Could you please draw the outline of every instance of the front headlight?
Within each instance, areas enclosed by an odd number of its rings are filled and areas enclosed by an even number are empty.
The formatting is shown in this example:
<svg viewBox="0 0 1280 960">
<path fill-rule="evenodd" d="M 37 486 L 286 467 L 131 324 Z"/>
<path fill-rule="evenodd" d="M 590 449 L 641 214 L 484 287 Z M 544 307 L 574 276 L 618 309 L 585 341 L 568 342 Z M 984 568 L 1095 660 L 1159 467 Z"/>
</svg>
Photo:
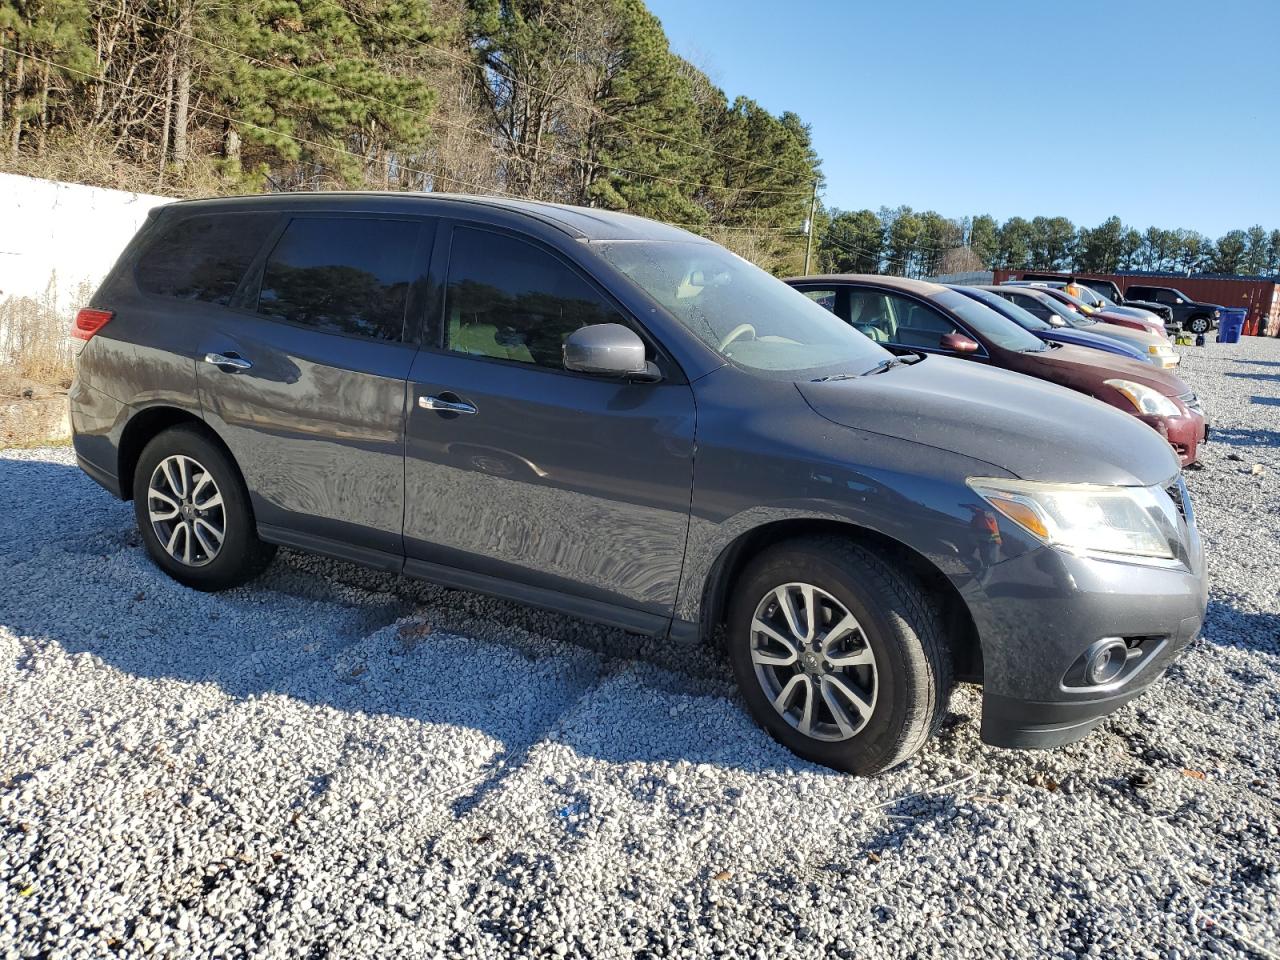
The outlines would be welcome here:
<svg viewBox="0 0 1280 960">
<path fill-rule="evenodd" d="M 1180 411 L 1176 404 L 1158 391 L 1146 385 L 1123 379 L 1109 379 L 1104 382 L 1124 395 L 1133 405 L 1138 412 L 1148 415 L 1163 416 L 1178 416 Z"/>
<path fill-rule="evenodd" d="M 1150 344 L 1148 348 L 1148 353 L 1156 355 L 1170 355 L 1174 352 L 1171 346 L 1167 344 Z"/>
<path fill-rule="evenodd" d="M 1220 310 L 1215 309 L 1213 313 L 1214 318 L 1220 318 L 1221 314 Z"/>
<path fill-rule="evenodd" d="M 1171 539 L 1177 538 L 1176 508 L 1168 494 L 1158 487 L 1121 487 L 1085 484 L 1064 484 L 971 477 L 967 482 L 971 489 L 1003 515 L 1044 543 L 1077 554 L 1101 554 L 1111 556 L 1174 559 Z"/>
</svg>

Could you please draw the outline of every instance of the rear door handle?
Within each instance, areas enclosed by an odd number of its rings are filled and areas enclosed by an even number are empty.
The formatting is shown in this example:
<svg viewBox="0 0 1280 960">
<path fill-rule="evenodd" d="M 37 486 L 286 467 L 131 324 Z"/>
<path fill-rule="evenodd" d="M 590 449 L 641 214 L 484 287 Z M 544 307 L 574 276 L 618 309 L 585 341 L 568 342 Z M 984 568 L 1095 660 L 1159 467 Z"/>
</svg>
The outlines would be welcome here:
<svg viewBox="0 0 1280 960">
<path fill-rule="evenodd" d="M 222 354 L 210 352 L 205 355 L 204 362 L 214 365 L 227 372 L 249 370 L 252 366 L 252 362 L 239 356 L 234 353 Z"/>
<path fill-rule="evenodd" d="M 459 414 L 477 414 L 477 408 L 471 403 L 461 400 L 452 400 L 436 396 L 419 396 L 418 401 L 419 407 L 424 409 Z"/>
</svg>

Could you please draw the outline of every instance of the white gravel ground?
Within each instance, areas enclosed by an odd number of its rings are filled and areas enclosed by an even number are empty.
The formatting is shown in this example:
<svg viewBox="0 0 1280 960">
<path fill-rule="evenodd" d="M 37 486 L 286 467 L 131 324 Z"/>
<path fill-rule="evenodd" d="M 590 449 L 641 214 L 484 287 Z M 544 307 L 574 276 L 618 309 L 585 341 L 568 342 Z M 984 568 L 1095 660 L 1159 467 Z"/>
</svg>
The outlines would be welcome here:
<svg viewBox="0 0 1280 960">
<path fill-rule="evenodd" d="M 569 619 L 286 551 L 255 585 L 215 597 L 192 592 L 163 577 L 144 557 L 131 515 L 74 468 L 67 449 L 0 452 L 0 957 L 595 957 L 1200 956 L 1211 953 L 1280 958 L 1280 340 L 1186 349 L 1183 373 L 1211 409 L 1215 438 L 1190 482 L 1210 554 L 1213 586 L 1205 633 L 1153 691 L 1079 744 L 1051 753 L 998 752 L 977 741 L 977 692 L 959 688 L 945 733 L 913 763 L 878 780 L 858 780 L 799 762 L 752 726 L 714 654 L 662 646 Z"/>
</svg>

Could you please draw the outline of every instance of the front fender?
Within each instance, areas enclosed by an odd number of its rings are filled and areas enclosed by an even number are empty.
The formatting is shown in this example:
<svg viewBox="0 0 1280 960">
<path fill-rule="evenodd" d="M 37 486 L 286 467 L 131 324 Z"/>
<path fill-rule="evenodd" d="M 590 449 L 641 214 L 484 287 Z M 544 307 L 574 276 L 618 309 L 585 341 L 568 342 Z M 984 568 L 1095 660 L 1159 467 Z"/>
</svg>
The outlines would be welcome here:
<svg viewBox="0 0 1280 960">
<path fill-rule="evenodd" d="M 847 528 L 851 535 L 868 533 L 897 544 L 923 558 L 963 592 L 990 567 L 1039 547 L 1026 533 L 997 514 L 964 484 L 965 477 L 977 475 L 1009 475 L 984 463 L 903 441 L 895 449 L 910 449 L 937 468 L 946 465 L 946 476 L 930 475 L 918 462 L 914 470 L 834 463 L 812 464 L 802 473 L 777 464 L 750 471 L 721 469 L 717 453 L 701 445 L 695 473 L 694 506 L 674 618 L 677 623 L 701 624 L 705 612 L 703 608 L 737 548 L 768 529 L 770 543 L 790 527 L 802 534 L 820 524 L 829 529 Z M 793 493 L 731 511 L 720 509 L 732 495 L 731 485 L 749 485 L 773 474 L 773 482 Z"/>
</svg>

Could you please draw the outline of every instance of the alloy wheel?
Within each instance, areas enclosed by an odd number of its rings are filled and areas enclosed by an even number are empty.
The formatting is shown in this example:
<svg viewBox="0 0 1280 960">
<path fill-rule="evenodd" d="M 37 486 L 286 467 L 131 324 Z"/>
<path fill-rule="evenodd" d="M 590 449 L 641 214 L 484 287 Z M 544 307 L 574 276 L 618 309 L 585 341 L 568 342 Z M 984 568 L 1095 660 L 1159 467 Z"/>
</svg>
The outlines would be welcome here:
<svg viewBox="0 0 1280 960">
<path fill-rule="evenodd" d="M 170 456 L 161 461 L 152 473 L 147 493 L 147 511 L 154 532 L 161 546 L 173 559 L 188 566 L 199 567 L 207 565 L 218 555 L 226 535 L 226 515 L 221 492 L 209 471 L 193 458 L 179 454 Z"/>
<path fill-rule="evenodd" d="M 806 736 L 825 741 L 843 741 L 858 735 L 875 711 L 878 687 L 876 659 L 861 625 L 849 610 L 832 595 L 809 583 L 793 582 L 776 587 L 761 598 L 751 622 L 750 652 L 757 680 L 776 711 L 793 727 Z"/>
</svg>

